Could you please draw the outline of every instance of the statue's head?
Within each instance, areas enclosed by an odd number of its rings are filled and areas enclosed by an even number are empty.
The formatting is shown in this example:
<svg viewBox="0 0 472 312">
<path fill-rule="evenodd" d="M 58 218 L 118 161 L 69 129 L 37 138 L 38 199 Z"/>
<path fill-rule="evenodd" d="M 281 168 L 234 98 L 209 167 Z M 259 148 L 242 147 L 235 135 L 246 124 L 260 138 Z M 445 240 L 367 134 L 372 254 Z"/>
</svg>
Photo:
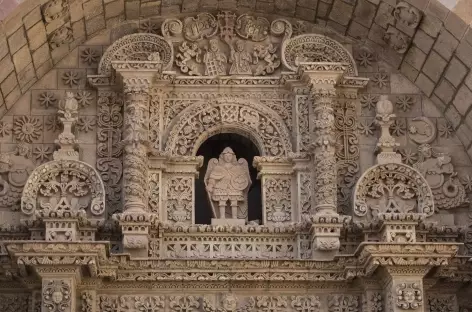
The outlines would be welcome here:
<svg viewBox="0 0 472 312">
<path fill-rule="evenodd" d="M 236 160 L 236 156 L 232 149 L 230 147 L 226 147 L 220 155 L 220 160 L 221 160 L 228 163 L 232 162 Z"/>
<path fill-rule="evenodd" d="M 209 41 L 210 46 L 210 50 L 214 52 L 218 51 L 218 41 L 215 39 L 213 39 Z"/>
</svg>

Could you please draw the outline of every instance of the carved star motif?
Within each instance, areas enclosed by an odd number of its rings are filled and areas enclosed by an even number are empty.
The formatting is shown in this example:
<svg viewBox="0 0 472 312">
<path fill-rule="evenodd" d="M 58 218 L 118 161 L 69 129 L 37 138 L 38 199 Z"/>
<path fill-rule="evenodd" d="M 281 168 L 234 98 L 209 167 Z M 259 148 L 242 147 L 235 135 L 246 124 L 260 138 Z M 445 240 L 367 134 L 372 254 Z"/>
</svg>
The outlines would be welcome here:
<svg viewBox="0 0 472 312">
<path fill-rule="evenodd" d="M 387 73 L 383 72 L 379 72 L 379 73 L 374 74 L 374 78 L 372 80 L 375 85 L 377 85 L 377 87 L 381 89 L 385 88 L 388 84 L 389 82 L 389 78 Z"/>
</svg>

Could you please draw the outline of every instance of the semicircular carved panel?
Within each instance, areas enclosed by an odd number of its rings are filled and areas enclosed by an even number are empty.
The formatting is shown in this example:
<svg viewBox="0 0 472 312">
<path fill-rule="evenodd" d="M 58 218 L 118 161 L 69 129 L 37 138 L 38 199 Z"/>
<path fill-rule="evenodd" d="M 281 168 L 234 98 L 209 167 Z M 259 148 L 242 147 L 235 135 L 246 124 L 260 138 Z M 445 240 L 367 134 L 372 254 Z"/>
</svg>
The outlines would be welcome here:
<svg viewBox="0 0 472 312">
<path fill-rule="evenodd" d="M 243 101 L 233 101 L 229 103 L 218 101 L 211 102 L 201 103 L 195 104 L 185 110 L 176 117 L 177 122 L 169 129 L 165 149 L 170 155 L 187 156 L 194 155 L 198 149 L 198 147 L 205 139 L 214 134 L 221 131 L 232 132 L 239 132 L 247 135 L 257 144 L 259 149 L 263 155 L 274 156 L 287 156 L 292 150 L 292 145 L 290 141 L 290 135 L 282 119 L 269 109 L 260 106 L 254 107 Z"/>
<path fill-rule="evenodd" d="M 160 58 L 163 64 L 163 69 L 165 70 L 171 68 L 173 61 L 173 46 L 166 41 L 163 37 L 154 34 L 144 33 L 135 34 L 127 35 L 114 42 L 106 51 L 103 56 L 98 67 L 98 75 L 112 76 L 112 61 L 148 61 L 149 57 L 152 53 L 159 52 Z"/>
<path fill-rule="evenodd" d="M 363 174 L 356 185 L 354 193 L 354 214 L 359 217 L 374 217 L 379 214 L 390 213 L 404 214 L 409 213 L 423 213 L 430 217 L 434 212 L 434 198 L 431 189 L 426 180 L 419 171 L 405 164 L 391 163 L 386 164 L 380 164 L 372 167 Z"/>
<path fill-rule="evenodd" d="M 351 54 L 338 42 L 326 36 L 315 34 L 303 34 L 295 37 L 284 42 L 282 46 L 282 60 L 285 66 L 291 70 L 296 71 L 300 62 L 334 62 L 345 63 L 347 66 L 347 70 L 346 74 L 349 76 L 357 76 L 358 74 L 354 59 L 353 59 Z"/>
<path fill-rule="evenodd" d="M 100 217 L 104 215 L 105 209 L 105 188 L 98 172 L 88 164 L 81 161 L 73 160 L 61 160 L 48 162 L 36 168 L 29 177 L 24 188 L 21 199 L 21 210 L 23 214 L 29 217 L 60 216 L 73 216 L 81 213 L 81 211 L 89 212 L 92 217 Z"/>
</svg>

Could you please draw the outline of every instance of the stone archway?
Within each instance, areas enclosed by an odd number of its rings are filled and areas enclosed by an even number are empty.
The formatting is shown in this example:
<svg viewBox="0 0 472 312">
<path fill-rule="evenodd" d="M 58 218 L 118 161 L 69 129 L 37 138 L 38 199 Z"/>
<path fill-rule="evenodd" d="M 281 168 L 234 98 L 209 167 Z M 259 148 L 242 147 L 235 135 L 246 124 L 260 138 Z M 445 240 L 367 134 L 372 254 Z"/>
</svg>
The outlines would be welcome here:
<svg viewBox="0 0 472 312">
<path fill-rule="evenodd" d="M 216 133 L 221 132 L 229 132 L 244 133 L 258 146 L 263 156 L 283 156 L 287 157 L 292 150 L 292 146 L 288 130 L 281 119 L 277 114 L 268 108 L 261 106 L 251 106 L 250 102 L 239 100 L 229 102 L 218 100 L 210 103 L 198 103 L 191 106 L 184 110 L 176 117 L 175 122 L 164 135 L 166 139 L 165 150 L 172 155 L 178 155 L 182 156 L 191 155 L 195 155 L 199 145 L 207 138 Z"/>
</svg>

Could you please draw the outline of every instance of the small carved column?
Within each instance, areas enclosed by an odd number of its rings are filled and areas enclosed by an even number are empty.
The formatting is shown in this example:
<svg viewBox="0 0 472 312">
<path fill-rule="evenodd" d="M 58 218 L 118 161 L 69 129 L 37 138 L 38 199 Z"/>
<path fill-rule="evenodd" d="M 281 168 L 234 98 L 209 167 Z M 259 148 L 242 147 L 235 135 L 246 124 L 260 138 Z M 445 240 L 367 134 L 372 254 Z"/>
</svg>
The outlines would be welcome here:
<svg viewBox="0 0 472 312">
<path fill-rule="evenodd" d="M 311 94 L 313 101 L 313 108 L 311 124 L 312 126 L 312 148 L 314 172 L 313 194 L 314 206 L 313 212 L 316 214 L 329 215 L 337 214 L 337 182 L 335 136 L 334 102 L 336 96 L 336 92 L 333 86 L 328 86 L 324 88 L 314 85 L 311 90 Z"/>
<path fill-rule="evenodd" d="M 146 184 L 148 172 L 148 159 L 149 113 L 149 90 L 151 81 L 150 77 L 129 77 L 125 76 L 123 80 L 125 97 L 124 112 L 124 119 L 123 142 L 124 152 L 123 165 L 124 169 L 123 174 L 123 193 L 124 211 L 147 211 L 147 195 Z"/>
<path fill-rule="evenodd" d="M 148 255 L 148 235 L 152 217 L 148 210 L 148 182 L 149 162 L 148 158 L 149 148 L 149 113 L 150 89 L 154 76 L 161 71 L 160 63 L 151 61 L 133 62 L 118 62 L 113 62 L 113 67 L 121 74 L 123 85 L 123 91 L 125 96 L 124 111 L 123 137 L 122 144 L 124 153 L 123 160 L 123 191 L 122 195 L 123 203 L 123 213 L 115 214 L 114 218 L 120 223 L 123 235 L 123 245 L 124 251 L 140 257 Z"/>
<path fill-rule="evenodd" d="M 335 124 L 334 105 L 337 97 L 335 86 L 342 76 L 345 68 L 342 64 L 334 63 L 300 63 L 300 70 L 303 81 L 307 82 L 312 103 L 309 118 L 313 167 L 312 184 L 312 209 L 309 218 L 312 224 L 311 232 L 312 248 L 312 258 L 330 260 L 338 253 L 340 246 L 340 233 L 344 222 L 350 218 L 337 214 L 337 181 Z"/>
</svg>

